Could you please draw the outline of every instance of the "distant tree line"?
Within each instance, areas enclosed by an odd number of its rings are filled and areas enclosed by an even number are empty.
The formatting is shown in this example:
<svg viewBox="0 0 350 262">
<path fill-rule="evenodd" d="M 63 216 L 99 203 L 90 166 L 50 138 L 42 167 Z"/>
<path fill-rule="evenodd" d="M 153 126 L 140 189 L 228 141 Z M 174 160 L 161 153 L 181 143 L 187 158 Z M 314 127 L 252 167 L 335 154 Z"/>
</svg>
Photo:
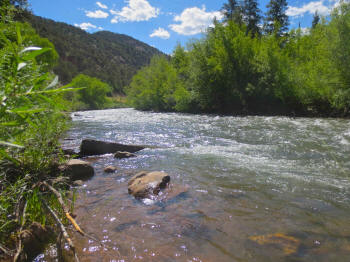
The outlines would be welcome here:
<svg viewBox="0 0 350 262">
<path fill-rule="evenodd" d="M 214 26 L 208 29 L 203 39 L 189 43 L 186 48 L 178 44 L 170 58 L 157 56 L 152 59 L 150 66 L 142 68 L 134 77 L 126 91 L 130 102 L 138 109 L 146 110 L 192 112 L 206 112 L 224 114 L 274 114 L 313 116 L 350 116 L 350 3 L 344 3 L 334 9 L 329 19 L 321 17 L 316 12 L 311 27 L 306 30 L 299 29 L 288 31 L 289 20 L 286 14 L 287 4 L 286 0 L 272 0 L 268 3 L 266 15 L 263 18 L 255 0 L 245 0 L 241 2 L 230 0 L 221 8 L 224 15 L 223 21 L 214 20 Z"/>
</svg>

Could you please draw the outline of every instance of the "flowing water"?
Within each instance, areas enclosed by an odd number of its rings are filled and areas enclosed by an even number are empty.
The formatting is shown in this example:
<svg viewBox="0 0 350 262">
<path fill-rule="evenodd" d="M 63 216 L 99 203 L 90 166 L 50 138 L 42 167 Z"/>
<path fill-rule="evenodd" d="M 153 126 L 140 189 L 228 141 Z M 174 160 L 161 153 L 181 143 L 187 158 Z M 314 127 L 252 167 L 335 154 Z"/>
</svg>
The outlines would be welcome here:
<svg viewBox="0 0 350 262">
<path fill-rule="evenodd" d="M 223 117 L 219 116 L 140 112 L 132 109 L 111 110 L 80 112 L 73 115 L 73 126 L 68 135 L 72 140 L 65 141 L 67 147 L 78 147 L 83 137 L 129 144 L 140 144 L 150 146 L 137 153 L 138 157 L 119 160 L 110 155 L 89 158 L 95 169 L 96 175 L 79 188 L 75 212 L 79 221 L 84 229 L 104 242 L 106 246 L 102 247 L 92 240 L 75 236 L 76 243 L 81 261 L 322 261 L 350 261 L 350 121 L 342 119 L 321 119 L 274 117 Z M 172 188 L 180 193 L 171 198 L 151 203 L 136 200 L 126 192 L 128 179 L 139 170 L 154 171 L 163 170 L 171 175 Z M 108 165 L 115 165 L 119 170 L 113 174 L 105 174 L 102 169 Z"/>
</svg>

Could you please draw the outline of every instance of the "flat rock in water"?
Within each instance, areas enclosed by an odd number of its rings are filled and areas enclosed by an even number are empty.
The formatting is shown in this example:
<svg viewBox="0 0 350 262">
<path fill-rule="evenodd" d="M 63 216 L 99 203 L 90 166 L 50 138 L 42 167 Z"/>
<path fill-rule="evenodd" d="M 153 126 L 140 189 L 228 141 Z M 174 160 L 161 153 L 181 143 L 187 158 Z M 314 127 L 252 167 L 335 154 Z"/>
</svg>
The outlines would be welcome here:
<svg viewBox="0 0 350 262">
<path fill-rule="evenodd" d="M 126 152 L 119 151 L 115 153 L 114 156 L 114 157 L 119 159 L 126 158 L 136 157 L 138 155 L 132 154 L 134 153 Z"/>
<path fill-rule="evenodd" d="M 155 171 L 156 172 L 148 172 L 142 171 L 130 179 L 128 183 L 128 192 L 136 198 L 144 198 L 151 197 L 156 195 L 163 189 L 167 186 L 170 181 L 170 177 L 167 173 Z"/>
<path fill-rule="evenodd" d="M 94 176 L 94 170 L 90 163 L 88 162 L 76 159 L 73 159 L 69 161 L 61 168 L 65 176 L 68 176 L 72 181 L 77 180 L 86 180 Z"/>
<path fill-rule="evenodd" d="M 84 156 L 95 155 L 99 155 L 103 154 L 114 153 L 118 151 L 124 151 L 132 153 L 139 151 L 145 148 L 144 146 L 136 145 L 126 145 L 112 142 L 108 142 L 89 139 L 86 139 L 82 141 L 80 148 L 80 155 Z"/>
</svg>

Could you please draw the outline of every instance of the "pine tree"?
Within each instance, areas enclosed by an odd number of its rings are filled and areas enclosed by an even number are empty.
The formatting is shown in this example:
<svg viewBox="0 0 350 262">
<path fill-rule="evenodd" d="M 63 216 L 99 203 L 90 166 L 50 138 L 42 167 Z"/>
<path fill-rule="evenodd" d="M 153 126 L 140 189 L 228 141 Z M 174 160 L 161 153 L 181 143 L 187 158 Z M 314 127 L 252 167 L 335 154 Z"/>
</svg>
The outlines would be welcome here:
<svg viewBox="0 0 350 262">
<path fill-rule="evenodd" d="M 316 11 L 313 16 L 312 27 L 314 29 L 316 27 L 320 20 L 320 17 L 317 11 Z"/>
<path fill-rule="evenodd" d="M 288 17 L 286 14 L 286 9 L 287 11 L 288 4 L 286 0 L 270 0 L 269 4 L 266 6 L 268 10 L 266 14 L 265 23 L 264 27 L 266 33 L 270 34 L 274 33 L 278 36 L 282 36 L 284 32 L 286 32 L 288 29 L 289 22 Z"/>
<path fill-rule="evenodd" d="M 224 20 L 227 21 L 233 21 L 238 24 L 242 24 L 243 16 L 242 12 L 243 14 L 242 6 L 235 0 L 228 0 L 228 3 L 225 3 L 222 8 L 221 10 L 224 16 Z"/>
<path fill-rule="evenodd" d="M 244 10 L 243 8 L 244 17 L 243 19 L 247 26 L 247 34 L 250 33 L 254 36 L 259 35 L 260 33 L 259 23 L 261 19 L 260 10 L 258 7 L 258 4 L 256 0 L 244 0 Z"/>
</svg>

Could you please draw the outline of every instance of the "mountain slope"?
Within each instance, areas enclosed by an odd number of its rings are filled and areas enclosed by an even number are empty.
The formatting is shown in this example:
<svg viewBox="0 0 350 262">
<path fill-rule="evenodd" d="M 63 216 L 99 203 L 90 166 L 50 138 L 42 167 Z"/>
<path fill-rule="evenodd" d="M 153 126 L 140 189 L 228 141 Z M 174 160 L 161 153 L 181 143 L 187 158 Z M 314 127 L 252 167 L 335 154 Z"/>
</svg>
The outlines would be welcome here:
<svg viewBox="0 0 350 262">
<path fill-rule="evenodd" d="M 55 46 L 60 57 L 58 65 L 54 68 L 54 72 L 60 77 L 61 82 L 65 83 L 69 83 L 77 74 L 81 73 L 98 78 L 107 83 L 113 87 L 114 92 L 121 93 L 123 87 L 129 84 L 133 75 L 143 66 L 148 65 L 152 56 L 162 54 L 160 51 L 144 43 L 126 35 L 118 34 L 106 31 L 102 31 L 92 34 L 90 34 L 80 29 L 70 25 L 33 15 L 29 15 L 28 22 L 33 26 L 40 36 L 48 38 Z"/>
</svg>

